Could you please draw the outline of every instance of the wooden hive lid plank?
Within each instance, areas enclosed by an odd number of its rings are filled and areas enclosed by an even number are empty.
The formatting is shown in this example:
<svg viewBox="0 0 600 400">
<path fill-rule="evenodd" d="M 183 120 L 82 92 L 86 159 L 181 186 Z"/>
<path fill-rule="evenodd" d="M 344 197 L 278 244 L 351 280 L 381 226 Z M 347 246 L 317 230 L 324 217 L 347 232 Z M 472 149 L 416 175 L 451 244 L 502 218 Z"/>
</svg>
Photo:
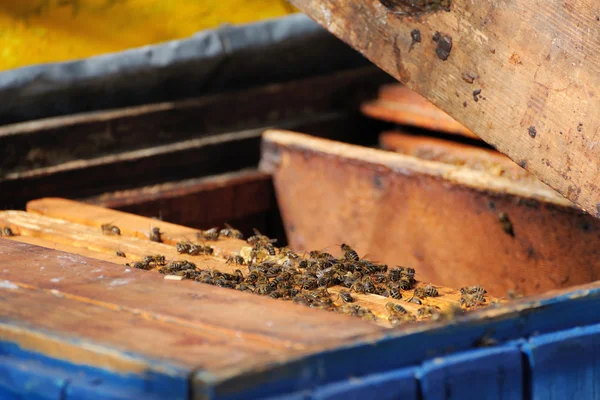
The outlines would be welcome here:
<svg viewBox="0 0 600 400">
<path fill-rule="evenodd" d="M 600 56 L 592 44 L 600 34 L 594 2 L 579 1 L 567 9 L 562 2 L 544 2 L 532 7 L 529 0 L 520 0 L 500 4 L 465 1 L 427 2 L 428 7 L 406 6 L 414 3 L 398 0 L 335 1 L 331 0 L 292 0 L 291 2 L 337 36 L 352 46 L 388 73 L 422 95 L 479 136 L 590 214 L 600 217 L 600 188 L 596 181 L 600 171 L 600 149 L 595 138 L 600 127 L 600 79 L 598 73 Z M 420 42 L 412 41 L 416 31 L 420 33 Z"/>
</svg>

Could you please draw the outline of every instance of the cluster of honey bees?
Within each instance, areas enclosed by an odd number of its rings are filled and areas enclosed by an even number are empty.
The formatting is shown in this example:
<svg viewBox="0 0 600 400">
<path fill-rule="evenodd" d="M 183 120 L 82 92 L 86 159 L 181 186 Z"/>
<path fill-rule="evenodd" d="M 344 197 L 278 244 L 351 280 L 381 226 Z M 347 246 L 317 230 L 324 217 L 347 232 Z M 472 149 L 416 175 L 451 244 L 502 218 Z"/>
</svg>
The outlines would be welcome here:
<svg viewBox="0 0 600 400">
<path fill-rule="evenodd" d="M 200 268 L 193 262 L 185 260 L 167 262 L 163 255 L 151 255 L 131 265 L 136 268 L 148 270 L 157 267 L 159 272 L 166 275 L 174 275 L 208 284 L 289 301 L 311 307 L 358 317 L 366 320 L 377 321 L 377 316 L 368 308 L 355 304 L 356 295 L 372 294 L 419 305 L 416 316 L 409 312 L 398 302 L 388 302 L 385 306 L 388 322 L 392 325 L 400 325 L 420 319 L 438 320 L 451 317 L 465 310 L 459 306 L 443 312 L 439 307 L 422 302 L 427 298 L 439 297 L 438 289 L 431 285 L 416 287 L 415 272 L 413 268 L 398 266 L 390 269 L 386 264 L 374 262 L 360 257 L 352 247 L 344 243 L 340 245 L 342 255 L 338 257 L 323 251 L 313 251 L 300 255 L 286 247 L 279 248 L 274 245 L 275 241 L 255 230 L 255 234 L 247 239 L 248 246 L 243 247 L 239 253 L 226 256 L 226 262 L 240 267 L 232 273 Z M 485 301 L 485 290 L 477 286 L 462 288 L 460 306 L 467 308 L 482 306 Z M 241 232 L 228 225 L 225 229 L 212 228 L 198 233 L 197 238 L 203 242 L 217 240 L 221 237 L 243 239 Z M 188 255 L 213 255 L 214 249 L 206 244 L 195 244 L 189 241 L 182 241 L 176 244 L 177 253 Z M 102 229 L 116 235 L 114 226 L 108 225 Z"/>
</svg>

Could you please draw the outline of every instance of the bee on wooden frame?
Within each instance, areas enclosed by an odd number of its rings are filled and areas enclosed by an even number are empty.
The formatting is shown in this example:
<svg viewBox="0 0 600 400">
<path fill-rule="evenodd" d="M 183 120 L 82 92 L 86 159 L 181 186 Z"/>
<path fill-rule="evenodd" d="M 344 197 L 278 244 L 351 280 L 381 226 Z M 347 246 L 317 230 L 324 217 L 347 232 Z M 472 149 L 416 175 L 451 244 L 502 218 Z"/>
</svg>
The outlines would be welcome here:
<svg viewBox="0 0 600 400">
<path fill-rule="evenodd" d="M 6 237 L 10 237 L 15 236 L 15 235 L 12 229 L 8 226 L 5 226 L 0 229 L 0 236 Z"/>
<path fill-rule="evenodd" d="M 152 227 L 150 231 L 149 238 L 150 241 L 161 243 L 163 242 L 162 237 L 162 232 L 161 232 L 159 227 Z"/>
<path fill-rule="evenodd" d="M 238 230 L 233 228 L 232 226 L 227 223 L 225 223 L 225 228 L 220 230 L 220 235 L 231 238 L 240 239 L 244 240 L 242 239 L 244 238 L 242 233 Z"/>
<path fill-rule="evenodd" d="M 226 262 L 227 264 L 244 265 L 245 263 L 245 261 L 243 257 L 239 255 L 231 255 L 227 258 Z"/>
<path fill-rule="evenodd" d="M 101 224 L 101 230 L 104 235 L 121 235 L 121 230 L 116 226 L 111 223 Z"/>
</svg>

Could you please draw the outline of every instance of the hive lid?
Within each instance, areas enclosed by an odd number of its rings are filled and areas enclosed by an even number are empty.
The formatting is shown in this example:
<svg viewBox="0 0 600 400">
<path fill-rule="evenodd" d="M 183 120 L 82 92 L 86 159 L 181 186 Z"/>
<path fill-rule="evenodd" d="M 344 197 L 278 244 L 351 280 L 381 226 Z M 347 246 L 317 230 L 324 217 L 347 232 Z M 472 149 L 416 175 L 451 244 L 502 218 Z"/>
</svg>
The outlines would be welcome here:
<svg viewBox="0 0 600 400">
<path fill-rule="evenodd" d="M 517 0 L 507 3 L 440 0 L 290 0 L 293 4 L 404 84 L 424 96 L 483 139 L 587 212 L 600 218 L 600 188 L 596 181 L 600 171 L 600 139 L 596 139 L 600 126 L 600 56 L 593 46 L 600 34 L 600 23 L 591 3 L 569 8 L 558 2 L 543 2 L 532 8 L 529 0 Z"/>
</svg>

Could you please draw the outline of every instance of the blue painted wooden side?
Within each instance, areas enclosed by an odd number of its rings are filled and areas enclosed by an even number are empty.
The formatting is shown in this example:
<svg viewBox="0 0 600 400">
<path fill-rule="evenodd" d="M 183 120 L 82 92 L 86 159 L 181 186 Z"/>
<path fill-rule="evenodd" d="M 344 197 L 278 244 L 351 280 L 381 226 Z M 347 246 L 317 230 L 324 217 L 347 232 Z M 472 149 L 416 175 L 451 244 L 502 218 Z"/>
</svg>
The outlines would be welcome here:
<svg viewBox="0 0 600 400">
<path fill-rule="evenodd" d="M 338 382 L 321 387 L 315 390 L 312 397 L 315 400 L 361 400 L 365 399 L 394 400 L 400 399 L 405 400 L 418 399 L 418 387 L 416 377 L 416 368 L 407 368 L 403 369 L 359 378 L 351 378 L 344 381 Z"/>
<path fill-rule="evenodd" d="M 388 371 L 419 364 L 427 359 L 456 353 L 474 348 L 481 338 L 488 337 L 501 343 L 528 337 L 537 333 L 546 333 L 581 325 L 600 323 L 600 314 L 596 310 L 600 309 L 600 288 L 589 286 L 589 289 L 574 290 L 555 297 L 521 303 L 517 306 L 501 306 L 506 310 L 504 314 L 483 319 L 476 314 L 454 321 L 448 325 L 432 328 L 425 325 L 422 330 L 409 333 L 390 331 L 389 336 L 375 342 L 370 341 L 329 350 L 257 372 L 221 380 L 217 378 L 204 380 L 204 391 L 208 386 L 214 398 L 226 400 L 264 397 L 271 394 L 299 392 L 307 387 L 315 387 L 343 380 L 350 376 L 359 376 Z M 390 357 L 390 354 L 402 354 L 402 357 Z"/>
<path fill-rule="evenodd" d="M 131 374 L 121 374 L 110 371 L 88 366 L 80 365 L 48 357 L 42 354 L 25 350 L 13 343 L 0 341 L 0 399 L 58 399 L 63 400 L 86 399 L 102 400 L 115 399 L 140 399 L 155 400 L 167 398 L 171 399 L 184 400 L 188 398 L 189 390 L 188 374 L 183 371 L 180 375 L 171 376 L 149 371 L 139 375 Z"/>
<path fill-rule="evenodd" d="M 562 400 L 571 399 L 600 399 L 600 325 L 592 325 L 538 336 L 532 338 L 523 346 L 523 350 L 527 356 L 530 366 L 530 385 L 529 389 L 532 399 L 558 399 Z"/>
<path fill-rule="evenodd" d="M 516 345 L 503 346 L 473 350 L 458 354 L 434 359 L 425 362 L 418 372 L 423 400 L 478 399 L 501 400 L 521 400 L 523 396 L 523 374 L 520 348 Z"/>
<path fill-rule="evenodd" d="M 31 361 L 16 360 L 12 357 L 0 356 L 0 399 L 61 400 L 64 398 L 64 391 L 68 382 L 68 375 L 57 370 L 46 366 L 39 362 Z"/>
</svg>

